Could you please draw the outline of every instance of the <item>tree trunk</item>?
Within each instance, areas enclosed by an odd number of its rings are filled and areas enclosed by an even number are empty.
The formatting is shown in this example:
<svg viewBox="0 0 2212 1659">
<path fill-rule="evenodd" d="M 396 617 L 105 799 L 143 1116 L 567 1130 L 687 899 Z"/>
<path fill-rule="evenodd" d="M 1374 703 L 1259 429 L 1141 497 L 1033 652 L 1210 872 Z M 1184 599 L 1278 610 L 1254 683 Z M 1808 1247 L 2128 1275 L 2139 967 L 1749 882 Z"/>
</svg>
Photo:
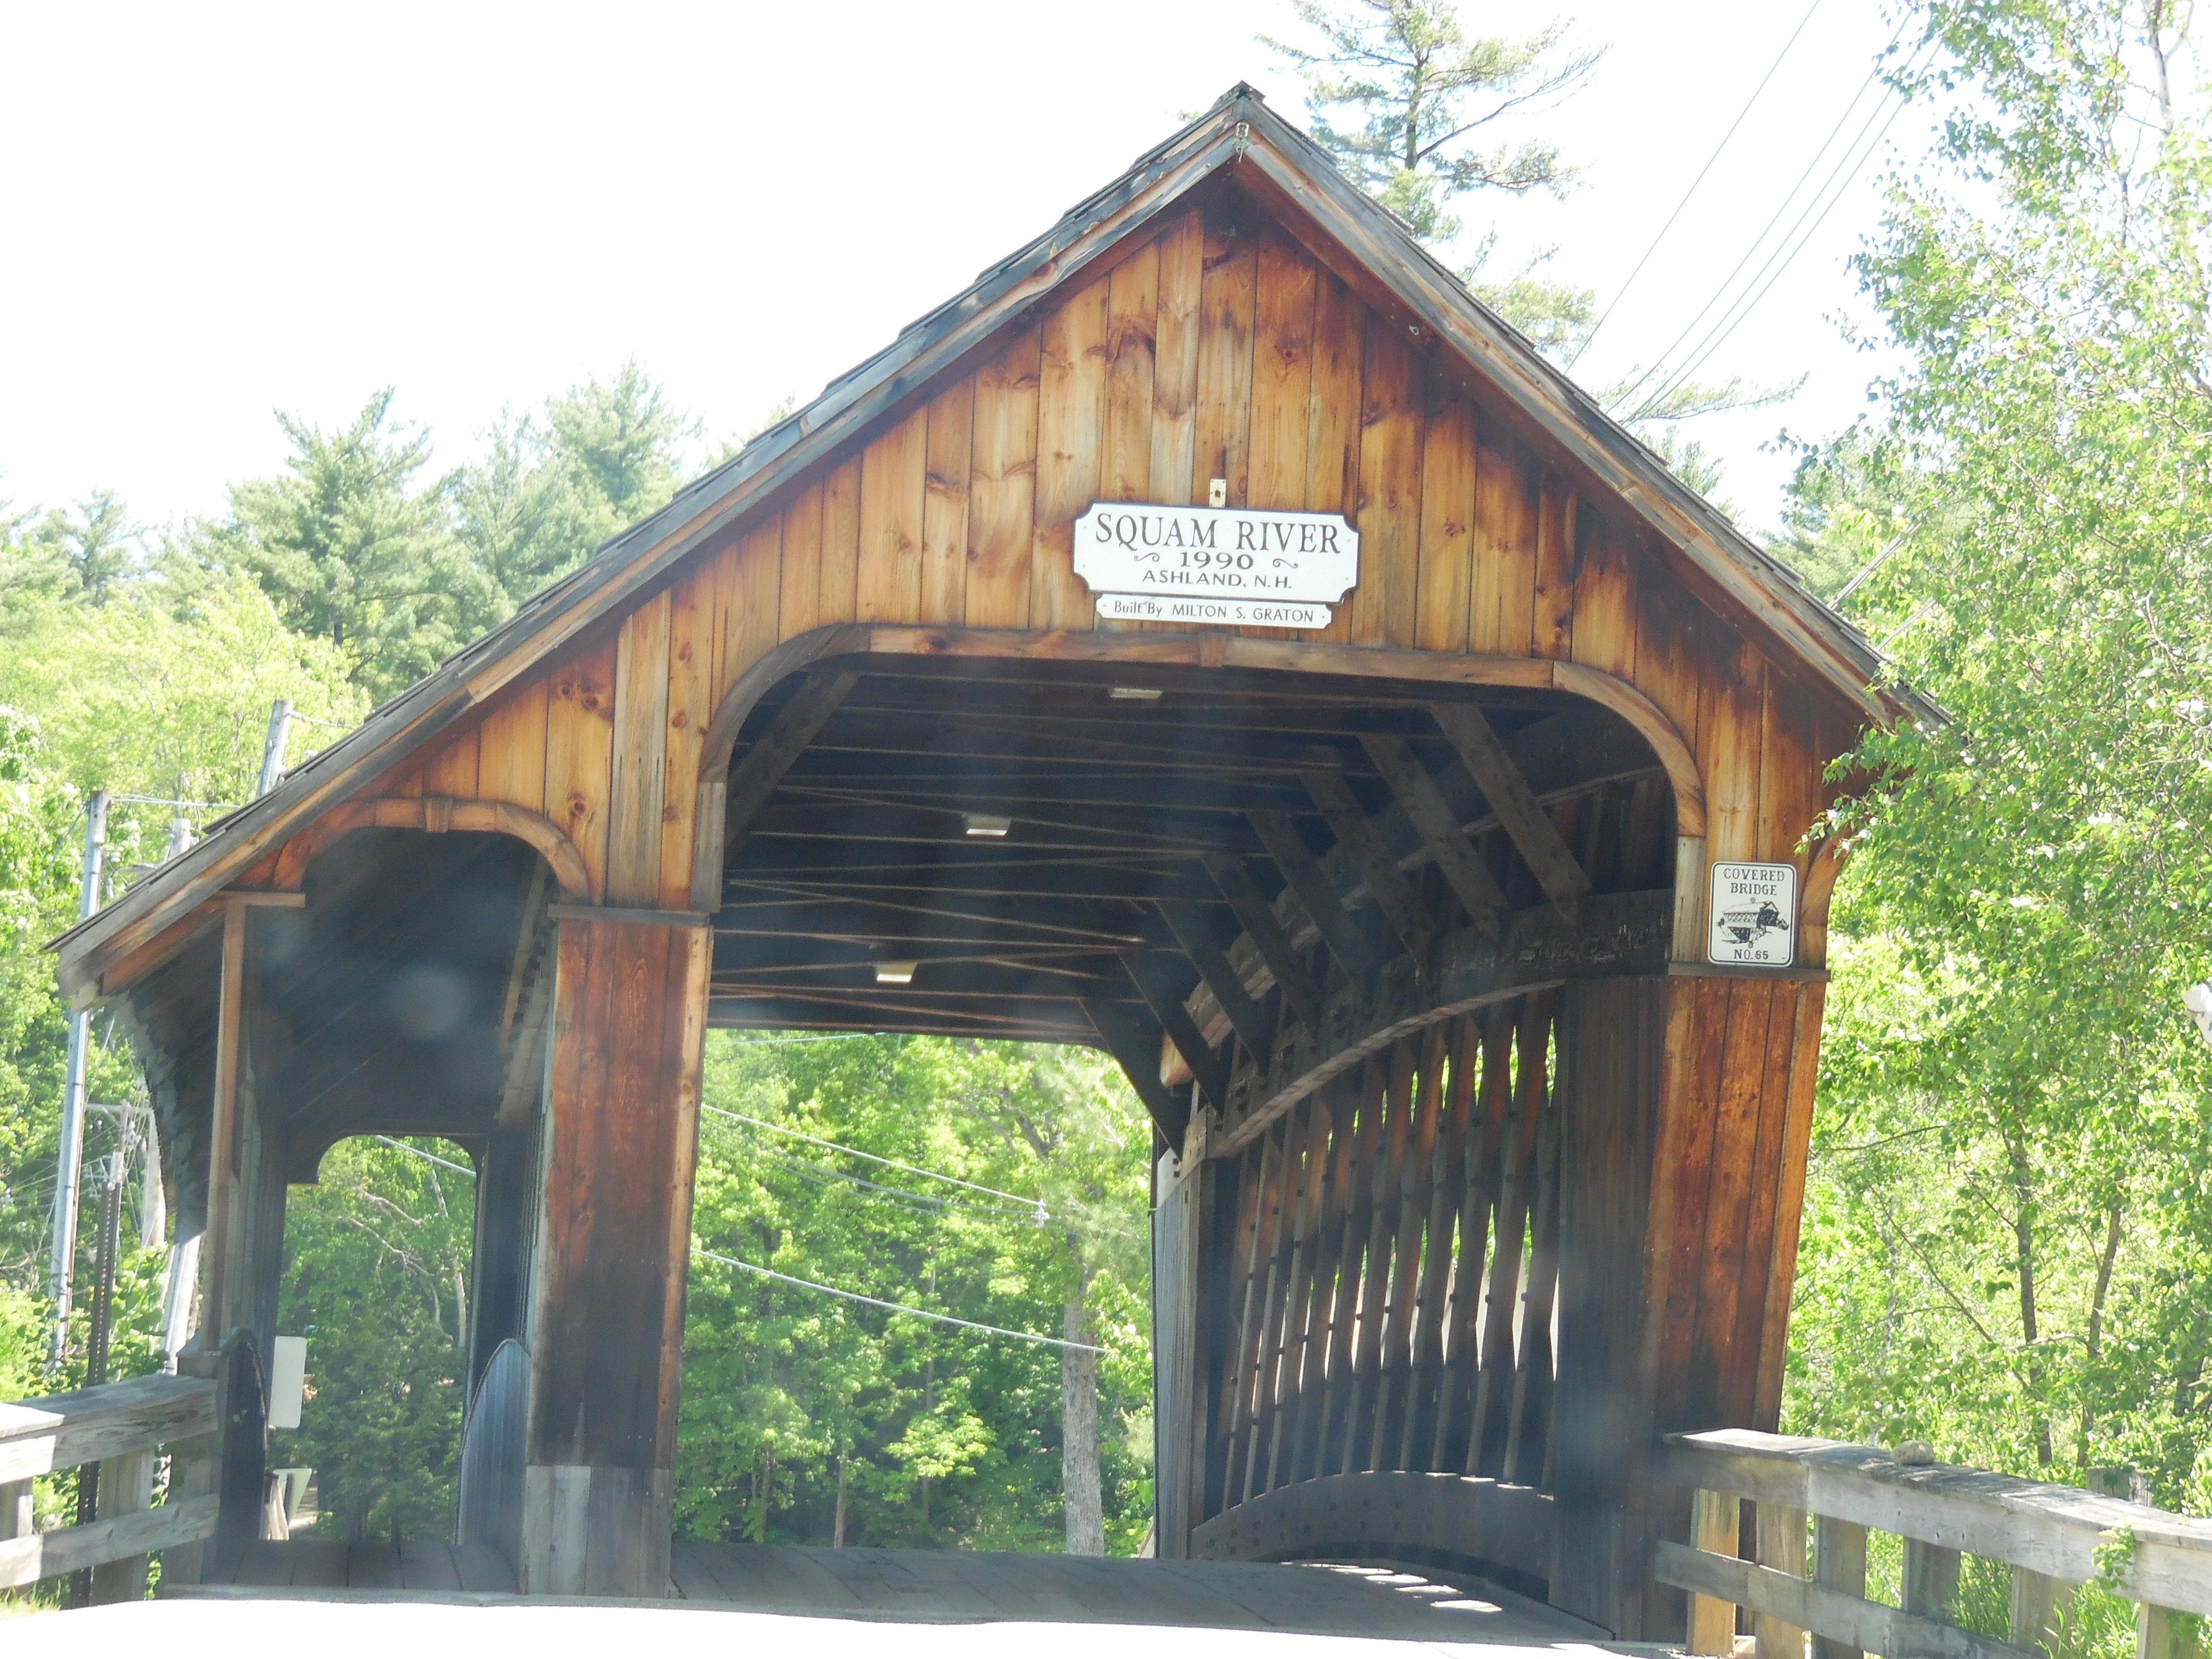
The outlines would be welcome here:
<svg viewBox="0 0 2212 1659">
<path fill-rule="evenodd" d="M 2037 1299 L 2035 1244 L 2033 1229 L 2035 1200 L 2032 1176 L 2025 1149 L 2016 1139 L 2008 1143 L 2016 1203 L 2014 1223 L 2021 1319 L 2029 1390 L 2037 1416 L 2037 1451 L 2039 1466 L 2049 1467 L 2055 1459 L 2044 1358 L 2040 1351 Z"/>
<path fill-rule="evenodd" d="M 833 1548 L 841 1550 L 845 1547 L 848 1455 L 841 1451 L 837 1465 L 837 1481 L 833 1524 Z"/>
<path fill-rule="evenodd" d="M 1063 1416 L 1063 1489 L 1066 1553 L 1071 1555 L 1103 1556 L 1105 1553 L 1098 1427 L 1097 1353 L 1073 1346 L 1062 1350 Z M 1085 1299 L 1080 1291 L 1064 1306 L 1064 1334 L 1070 1343 L 1089 1343 L 1090 1323 Z"/>
</svg>

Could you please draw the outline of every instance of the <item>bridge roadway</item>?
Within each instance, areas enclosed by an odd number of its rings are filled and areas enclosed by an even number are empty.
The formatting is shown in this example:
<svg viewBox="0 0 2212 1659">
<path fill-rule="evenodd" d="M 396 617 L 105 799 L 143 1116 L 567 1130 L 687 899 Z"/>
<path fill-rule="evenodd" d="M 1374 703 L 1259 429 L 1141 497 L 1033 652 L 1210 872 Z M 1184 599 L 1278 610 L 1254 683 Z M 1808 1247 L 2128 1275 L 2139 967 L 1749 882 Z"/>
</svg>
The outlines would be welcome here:
<svg viewBox="0 0 2212 1659">
<path fill-rule="evenodd" d="M 1279 1565 L 677 1542 L 671 1603 L 520 1599 L 504 1558 L 484 1547 L 297 1540 L 253 1545 L 230 1580 L 182 1591 L 169 1603 L 89 1610 L 71 1619 L 153 1619 L 170 1654 L 258 1648 L 250 1632 L 267 1632 L 272 1650 L 319 1650 L 335 1639 L 340 1651 L 405 1652 L 413 1659 L 489 1642 L 518 1650 L 550 1633 L 558 1650 L 584 1651 L 578 1618 L 631 1620 L 605 1634 L 629 1645 L 648 1642 L 657 1659 L 680 1659 L 765 1641 L 772 1651 L 844 1650 L 871 1622 L 959 1629 L 902 1631 L 902 1647 L 957 1659 L 1027 1658 L 1048 1642 L 1054 1656 L 1127 1652 L 1129 1638 L 1098 1627 L 1149 1627 L 1172 1654 L 1187 1641 L 1167 1632 L 1202 1630 L 1208 1659 L 1235 1651 L 1358 1653 L 1373 1643 L 1541 1651 L 1662 1652 L 1605 1642 L 1591 1626 L 1477 1578 L 1376 1563 Z M 488 1629 L 477 1609 L 514 1628 Z M 470 1609 L 425 1621 L 430 1608 Z"/>
</svg>

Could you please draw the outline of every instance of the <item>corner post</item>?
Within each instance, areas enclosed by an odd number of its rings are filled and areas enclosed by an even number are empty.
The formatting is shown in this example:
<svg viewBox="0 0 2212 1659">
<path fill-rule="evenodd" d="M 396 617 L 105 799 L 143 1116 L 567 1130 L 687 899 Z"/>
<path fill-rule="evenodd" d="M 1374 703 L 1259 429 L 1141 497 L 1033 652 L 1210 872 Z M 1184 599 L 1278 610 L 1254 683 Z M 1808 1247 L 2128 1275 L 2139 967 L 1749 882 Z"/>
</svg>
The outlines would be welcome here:
<svg viewBox="0 0 2212 1659">
<path fill-rule="evenodd" d="M 663 1596 L 669 1584 L 672 1484 L 711 934 L 705 917 L 556 905 L 559 932 L 539 1249 L 536 1252 L 520 1573 L 526 1594 Z"/>
</svg>

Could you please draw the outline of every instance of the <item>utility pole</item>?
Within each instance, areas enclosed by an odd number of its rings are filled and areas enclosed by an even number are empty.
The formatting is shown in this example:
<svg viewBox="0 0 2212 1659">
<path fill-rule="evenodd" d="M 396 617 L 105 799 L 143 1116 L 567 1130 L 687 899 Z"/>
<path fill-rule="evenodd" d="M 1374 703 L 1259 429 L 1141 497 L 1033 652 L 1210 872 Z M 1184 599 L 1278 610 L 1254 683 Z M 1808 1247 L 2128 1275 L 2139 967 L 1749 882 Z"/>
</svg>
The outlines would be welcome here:
<svg viewBox="0 0 2212 1659">
<path fill-rule="evenodd" d="M 257 797 L 269 793 L 282 779 L 294 706 L 290 699 L 280 697 L 273 702 L 257 791 Z"/>
<path fill-rule="evenodd" d="M 74 1262 L 87 1091 L 90 1011 L 73 1012 L 70 1024 L 51 1259 L 52 1288 L 57 1312 L 48 1369 L 58 1370 L 65 1356 Z M 95 790 L 88 801 L 79 914 L 80 921 L 90 917 L 99 907 L 109 799 L 106 791 Z"/>
</svg>

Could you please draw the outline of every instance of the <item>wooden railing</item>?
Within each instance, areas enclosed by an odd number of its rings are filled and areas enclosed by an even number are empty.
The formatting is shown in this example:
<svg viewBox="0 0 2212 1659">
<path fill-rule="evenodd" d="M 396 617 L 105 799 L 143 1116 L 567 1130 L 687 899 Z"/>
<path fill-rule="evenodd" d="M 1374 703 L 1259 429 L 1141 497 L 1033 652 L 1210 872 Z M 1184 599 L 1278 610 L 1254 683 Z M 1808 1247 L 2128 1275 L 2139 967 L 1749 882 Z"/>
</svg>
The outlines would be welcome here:
<svg viewBox="0 0 2212 1659">
<path fill-rule="evenodd" d="M 217 1427 L 216 1387 L 211 1380 L 159 1375 L 0 1405 L 0 1589 L 23 1586 L 46 1577 L 91 1569 L 94 1601 L 133 1601 L 144 1594 L 148 1552 L 204 1540 L 216 1532 L 220 1499 L 213 1494 L 150 1507 L 156 1450 L 214 1435 Z M 83 1465 L 97 1465 L 97 1516 L 89 1522 L 40 1534 L 32 1529 L 32 1482 L 36 1476 Z"/>
<path fill-rule="evenodd" d="M 2185 1659 L 2192 1645 L 2176 1614 L 2212 1615 L 2212 1522 L 2075 1490 L 1923 1459 L 1925 1448 L 1900 1448 L 1901 1455 L 1849 1443 L 1732 1430 L 1668 1437 L 1659 1455 L 1659 1477 L 1694 1494 L 1692 1545 L 1661 1542 L 1654 1567 L 1659 1581 L 1691 1592 L 1686 1648 L 1693 1654 L 1730 1654 L 1739 1606 L 1753 1613 L 1759 1659 L 1802 1659 L 1809 1632 L 1814 1659 L 1852 1659 L 1869 1651 L 1893 1659 L 2033 1659 L 2052 1650 L 2063 1609 L 2079 1587 L 2094 1580 L 2138 1604 L 2137 1644 L 2141 1659 Z M 2008 1641 L 1960 1627 L 1957 1607 L 1962 1555 L 2007 1565 L 2012 1583 Z M 1894 1534 L 1904 1540 L 1901 1607 L 1866 1599 L 1868 1533 Z M 1756 1504 L 1754 1561 L 1739 1560 L 1741 1499 Z"/>
</svg>

